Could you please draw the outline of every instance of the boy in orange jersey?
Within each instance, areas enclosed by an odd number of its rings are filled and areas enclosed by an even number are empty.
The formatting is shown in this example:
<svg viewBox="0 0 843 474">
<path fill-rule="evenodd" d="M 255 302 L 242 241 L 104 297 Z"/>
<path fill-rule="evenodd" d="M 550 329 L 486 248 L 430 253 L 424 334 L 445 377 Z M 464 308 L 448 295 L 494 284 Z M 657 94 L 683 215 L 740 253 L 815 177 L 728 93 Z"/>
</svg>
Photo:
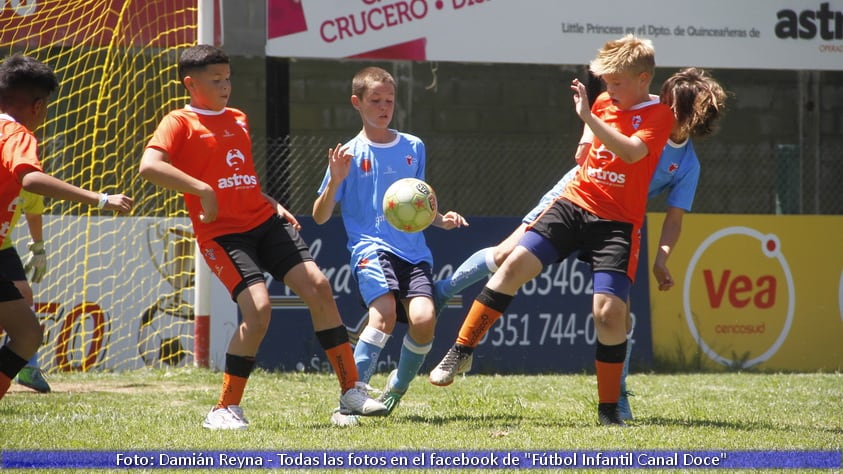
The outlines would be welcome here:
<svg viewBox="0 0 843 474">
<path fill-rule="evenodd" d="M 50 95 L 58 88 L 58 80 L 50 68 L 32 57 L 16 54 L 5 59 L 0 66 L 0 245 L 11 236 L 13 218 L 21 190 L 54 198 L 85 203 L 106 210 L 129 212 L 133 203 L 132 199 L 121 194 L 113 195 L 85 190 L 44 173 L 38 158 L 37 140 L 33 132 L 45 121 Z M 0 326 L 9 334 L 8 343 L 0 347 L 0 399 L 4 396 L 16 375 L 26 366 L 27 362 L 36 352 L 42 341 L 43 330 L 36 316 L 14 283 L 13 269 L 4 263 L 0 267 Z"/>
<path fill-rule="evenodd" d="M 159 186 L 182 192 L 203 257 L 237 303 L 242 314 L 242 322 L 231 338 L 227 351 L 221 396 L 204 421 L 203 426 L 210 429 L 245 429 L 248 424 L 240 404 L 247 380 L 254 366 L 256 354 L 270 322 L 271 306 L 263 272 L 268 272 L 295 292 L 309 307 L 317 339 L 328 356 L 341 386 L 340 406 L 355 414 L 373 416 L 386 415 L 386 406 L 370 397 L 359 384 L 351 346 L 334 300 L 330 285 L 313 260 L 307 245 L 297 232 L 300 226 L 294 216 L 274 199 L 262 193 L 254 166 L 246 114 L 238 110 L 226 107 L 231 91 L 229 57 L 214 46 L 200 45 L 184 50 L 178 65 L 180 79 L 190 95 L 190 103 L 185 108 L 172 111 L 161 122 L 147 146 L 140 164 L 140 175 Z"/>
<path fill-rule="evenodd" d="M 627 344 L 625 323 L 629 291 L 637 264 L 640 240 L 638 236 L 643 223 L 650 181 L 674 124 L 673 111 L 648 93 L 655 69 L 654 51 L 650 42 L 629 35 L 621 39 L 607 42 L 590 65 L 590 70 L 605 82 L 607 91 L 599 96 L 590 109 L 585 85 L 574 79 L 571 86 L 576 112 L 593 136 L 590 148 L 579 171 L 562 195 L 543 211 L 475 300 L 461 328 L 456 342 L 429 376 L 432 384 L 443 386 L 451 384 L 455 375 L 468 364 L 474 349 L 485 334 L 506 309 L 520 286 L 538 274 L 544 266 L 562 260 L 575 251 L 580 250 L 580 258 L 591 264 L 594 275 L 594 320 L 597 333 L 596 364 L 599 403 L 598 420 L 605 425 L 625 425 L 618 412 L 620 384 Z"/>
</svg>

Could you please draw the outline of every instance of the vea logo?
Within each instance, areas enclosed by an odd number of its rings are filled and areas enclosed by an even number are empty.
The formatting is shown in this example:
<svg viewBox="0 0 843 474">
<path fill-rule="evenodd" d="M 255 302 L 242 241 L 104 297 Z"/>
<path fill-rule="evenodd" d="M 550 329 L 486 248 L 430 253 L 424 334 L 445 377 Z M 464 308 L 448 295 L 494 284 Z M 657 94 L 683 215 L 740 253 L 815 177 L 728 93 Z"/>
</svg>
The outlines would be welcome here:
<svg viewBox="0 0 843 474">
<path fill-rule="evenodd" d="M 776 353 L 786 339 L 792 323 L 795 305 L 795 290 L 791 271 L 782 251 L 781 243 L 776 235 L 762 233 L 749 227 L 728 227 L 713 233 L 700 244 L 688 265 L 683 288 L 683 310 L 690 332 L 704 353 L 715 362 L 732 367 L 748 368 L 766 360 Z"/>
</svg>

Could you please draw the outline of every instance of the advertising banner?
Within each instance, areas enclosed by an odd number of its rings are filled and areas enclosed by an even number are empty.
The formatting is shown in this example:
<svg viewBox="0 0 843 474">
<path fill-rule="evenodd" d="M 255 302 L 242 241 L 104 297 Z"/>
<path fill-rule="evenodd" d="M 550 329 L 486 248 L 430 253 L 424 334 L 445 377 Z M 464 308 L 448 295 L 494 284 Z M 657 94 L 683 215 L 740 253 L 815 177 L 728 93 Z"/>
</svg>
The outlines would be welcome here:
<svg viewBox="0 0 843 474">
<path fill-rule="evenodd" d="M 651 296 L 654 353 L 655 357 L 678 367 L 699 368 L 715 368 L 810 371 L 819 370 L 839 371 L 843 366 L 843 251 L 837 242 L 843 230 L 843 216 L 704 215 L 692 214 L 684 219 L 680 245 L 670 256 L 669 265 L 677 286 L 669 292 L 652 291 Z M 665 214 L 648 214 L 648 232 L 659 232 Z M 650 243 L 651 256 L 657 244 L 654 238 Z"/>
<path fill-rule="evenodd" d="M 270 56 L 326 58 L 369 58 L 441 61 L 558 64 L 587 64 L 604 42 L 629 34 L 652 39 L 656 47 L 659 66 L 670 67 L 696 66 L 717 68 L 843 70 L 843 1 L 744 0 L 738 5 L 728 0 L 693 1 L 649 0 L 630 2 L 599 0 L 578 3 L 553 0 L 348 0 L 268 0 L 266 54 Z"/>
<path fill-rule="evenodd" d="M 480 373 L 573 373 L 593 370 L 596 335 L 592 313 L 592 282 L 589 266 L 572 257 L 560 263 L 546 267 L 541 274 L 523 286 L 506 312 L 491 329 L 475 351 L 473 370 Z M 330 366 L 313 333 L 309 312 L 302 302 L 280 282 L 270 280 L 269 285 L 273 306 L 273 318 L 257 357 L 259 366 L 273 370 L 330 371 Z M 340 218 L 333 218 L 324 225 L 317 226 L 310 217 L 297 217 L 302 225 L 302 235 L 310 245 L 313 255 L 332 285 L 340 312 L 354 342 L 366 323 L 366 311 L 359 299 L 356 285 L 350 269 L 345 231 Z M 466 258 L 481 248 L 495 245 L 519 225 L 520 218 L 475 218 L 469 218 L 470 227 L 446 231 L 431 227 L 424 233 L 434 256 L 434 280 L 450 274 Z M 429 371 L 442 357 L 455 339 L 466 312 L 486 281 L 482 280 L 453 299 L 439 317 L 433 348 L 422 370 Z M 633 339 L 633 365 L 649 365 L 651 361 L 648 278 L 646 265 L 640 265 L 631 298 L 636 327 Z M 396 367 L 407 325 L 399 323 L 381 356 L 378 371 L 388 371 Z M 641 262 L 647 262 L 646 246 L 642 246 Z"/>
</svg>

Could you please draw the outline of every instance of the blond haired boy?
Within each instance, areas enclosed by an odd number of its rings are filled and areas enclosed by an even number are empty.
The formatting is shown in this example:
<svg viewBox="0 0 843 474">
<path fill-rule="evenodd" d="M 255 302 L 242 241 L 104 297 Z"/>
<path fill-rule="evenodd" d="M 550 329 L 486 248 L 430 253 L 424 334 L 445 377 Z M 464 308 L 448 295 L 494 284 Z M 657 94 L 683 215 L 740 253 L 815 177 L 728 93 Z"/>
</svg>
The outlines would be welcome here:
<svg viewBox="0 0 843 474">
<path fill-rule="evenodd" d="M 618 412 L 621 378 L 627 346 L 625 323 L 629 292 L 637 265 L 639 241 L 636 237 L 643 223 L 649 183 L 674 124 L 673 111 L 648 92 L 655 70 L 655 53 L 650 41 L 629 35 L 604 44 L 590 65 L 590 70 L 604 81 L 606 89 L 590 108 L 585 85 L 574 79 L 571 85 L 576 112 L 584 123 L 587 138 L 591 141 L 578 173 L 559 199 L 552 202 L 527 229 L 526 233 L 474 301 L 459 332 L 456 342 L 429 376 L 432 384 L 443 386 L 451 384 L 458 372 L 465 370 L 478 343 L 506 309 L 520 286 L 537 275 L 545 265 L 561 261 L 578 249 L 582 258 L 591 265 L 594 275 L 594 320 L 597 333 L 596 368 L 598 387 L 598 420 L 605 425 L 625 425 Z"/>
</svg>

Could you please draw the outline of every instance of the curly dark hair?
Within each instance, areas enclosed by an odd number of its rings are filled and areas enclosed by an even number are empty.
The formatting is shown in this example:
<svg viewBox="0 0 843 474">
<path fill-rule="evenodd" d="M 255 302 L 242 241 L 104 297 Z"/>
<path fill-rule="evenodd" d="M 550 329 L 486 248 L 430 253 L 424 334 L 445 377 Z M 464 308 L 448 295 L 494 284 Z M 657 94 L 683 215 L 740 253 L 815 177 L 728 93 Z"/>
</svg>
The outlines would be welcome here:
<svg viewBox="0 0 843 474">
<path fill-rule="evenodd" d="M 702 138 L 713 134 L 717 129 L 717 123 L 725 111 L 725 105 L 727 94 L 720 84 L 705 71 L 701 69 L 692 67 L 680 71 L 674 74 L 663 83 L 660 95 L 662 103 L 669 105 L 674 112 L 677 121 L 683 134 L 695 138 Z"/>
<path fill-rule="evenodd" d="M 178 64 L 178 72 L 180 81 L 194 72 L 203 70 L 208 66 L 214 64 L 230 64 L 230 58 L 224 51 L 216 47 L 209 45 L 198 45 L 186 49 L 180 56 Z"/>
</svg>

